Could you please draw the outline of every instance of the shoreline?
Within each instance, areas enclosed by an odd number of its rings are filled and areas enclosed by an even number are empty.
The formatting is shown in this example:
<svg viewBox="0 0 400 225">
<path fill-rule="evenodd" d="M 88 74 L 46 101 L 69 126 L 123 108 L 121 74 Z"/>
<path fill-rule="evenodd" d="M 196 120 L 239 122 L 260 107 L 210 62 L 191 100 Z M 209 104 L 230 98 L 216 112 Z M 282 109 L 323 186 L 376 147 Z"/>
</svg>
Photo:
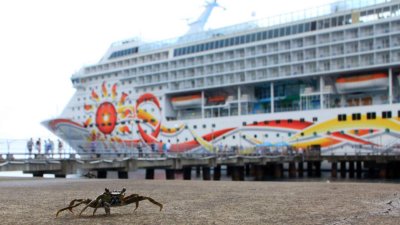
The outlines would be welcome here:
<svg viewBox="0 0 400 225">
<path fill-rule="evenodd" d="M 288 182 L 218 181 L 152 180 L 112 179 L 65 179 L 17 178 L 5 179 L 0 177 L 0 199 L 2 203 L 3 224 L 42 224 L 46 223 L 55 224 L 68 224 L 72 223 L 85 224 L 212 224 L 398 224 L 400 217 L 400 192 L 397 184 L 385 183 L 328 182 Z M 82 217 L 78 217 L 66 211 L 55 218 L 55 211 L 67 206 L 73 198 L 95 198 L 107 188 L 111 190 L 119 190 L 126 186 L 127 194 L 137 193 L 144 196 L 148 196 L 164 204 L 164 209 L 160 212 L 156 206 L 147 201 L 141 202 L 139 208 L 134 212 L 134 204 L 122 207 L 111 208 L 111 216 L 104 216 L 104 209 L 99 209 L 94 217 L 91 209 L 87 209 Z M 84 207 L 78 207 L 74 212 L 78 212 Z"/>
</svg>

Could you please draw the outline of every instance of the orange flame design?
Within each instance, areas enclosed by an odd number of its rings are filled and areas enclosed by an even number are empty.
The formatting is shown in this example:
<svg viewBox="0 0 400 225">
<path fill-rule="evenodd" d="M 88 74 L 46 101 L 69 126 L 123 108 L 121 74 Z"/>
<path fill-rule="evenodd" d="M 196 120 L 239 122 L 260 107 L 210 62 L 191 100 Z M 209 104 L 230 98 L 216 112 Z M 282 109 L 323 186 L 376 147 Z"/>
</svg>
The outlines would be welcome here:
<svg viewBox="0 0 400 225">
<path fill-rule="evenodd" d="M 99 101 L 99 97 L 97 93 L 93 90 L 92 91 L 91 95 L 92 99 L 94 99 L 95 101 Z"/>
<path fill-rule="evenodd" d="M 108 94 L 108 92 L 106 86 L 106 82 L 103 82 L 102 85 L 102 93 L 105 98 Z"/>
<path fill-rule="evenodd" d="M 126 126 L 119 127 L 119 131 L 123 133 L 130 133 L 131 132 L 128 126 L 124 125 Z"/>
<path fill-rule="evenodd" d="M 119 105 L 120 105 L 124 104 L 128 95 L 129 94 L 127 94 L 123 92 L 122 91 L 121 99 L 120 97 Z"/>
<path fill-rule="evenodd" d="M 93 109 L 93 106 L 88 104 L 84 104 L 84 109 L 87 111 L 89 111 Z"/>
<path fill-rule="evenodd" d="M 112 99 L 114 100 L 117 95 L 117 84 L 115 83 L 112 87 Z"/>
<path fill-rule="evenodd" d="M 85 127 L 89 126 L 92 121 L 91 117 L 90 119 L 89 117 L 84 123 L 84 127 Z"/>
</svg>

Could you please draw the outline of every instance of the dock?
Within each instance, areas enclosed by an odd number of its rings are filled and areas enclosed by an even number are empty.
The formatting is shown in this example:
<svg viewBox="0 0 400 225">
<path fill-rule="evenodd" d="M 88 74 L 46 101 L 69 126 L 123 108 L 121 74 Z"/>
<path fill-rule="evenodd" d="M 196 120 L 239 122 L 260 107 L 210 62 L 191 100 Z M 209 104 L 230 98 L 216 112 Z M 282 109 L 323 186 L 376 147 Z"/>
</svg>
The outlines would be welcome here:
<svg viewBox="0 0 400 225">
<path fill-rule="evenodd" d="M 321 164 L 328 165 L 331 178 L 365 178 L 400 179 L 400 154 L 377 154 L 355 155 L 326 155 L 314 154 L 270 155 L 244 155 L 232 154 L 228 155 L 212 154 L 203 155 L 183 154 L 170 155 L 148 154 L 144 156 L 130 155 L 122 155 L 114 158 L 84 159 L 77 158 L 75 154 L 70 154 L 66 157 L 60 158 L 47 158 L 42 155 L 36 155 L 32 158 L 15 158 L 13 154 L 8 154 L 6 158 L 0 157 L 0 171 L 20 171 L 31 174 L 35 177 L 41 177 L 45 174 L 53 174 L 58 178 L 64 178 L 69 174 L 84 174 L 89 173 L 98 178 L 107 178 L 107 171 L 118 171 L 118 178 L 128 179 L 128 172 L 142 169 L 146 170 L 146 179 L 154 179 L 154 170 L 165 170 L 166 179 L 175 179 L 175 173 L 183 173 L 183 179 L 190 181 L 194 168 L 198 177 L 201 173 L 203 180 L 220 180 L 222 168 L 226 171 L 226 175 L 231 177 L 235 181 L 241 181 L 248 177 L 253 177 L 249 180 L 261 181 L 269 178 L 278 179 L 286 178 L 321 177 Z M 286 171 L 287 177 L 283 177 Z"/>
</svg>

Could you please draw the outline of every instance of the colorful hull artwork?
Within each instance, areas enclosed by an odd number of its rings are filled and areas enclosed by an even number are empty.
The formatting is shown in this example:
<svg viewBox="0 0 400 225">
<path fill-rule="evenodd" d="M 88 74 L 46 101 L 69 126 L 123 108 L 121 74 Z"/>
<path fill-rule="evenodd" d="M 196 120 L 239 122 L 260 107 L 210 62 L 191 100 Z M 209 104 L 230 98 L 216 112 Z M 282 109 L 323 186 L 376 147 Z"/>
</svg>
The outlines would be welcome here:
<svg viewBox="0 0 400 225">
<path fill-rule="evenodd" d="M 332 113 L 333 117 L 313 122 L 302 119 L 278 118 L 268 119 L 269 114 L 261 114 L 250 117 L 251 123 L 243 124 L 241 116 L 241 121 L 236 123 L 234 118 L 224 118 L 197 119 L 197 124 L 201 124 L 205 121 L 209 121 L 208 132 L 201 132 L 193 126 L 194 120 L 182 121 L 165 121 L 162 117 L 162 108 L 159 100 L 153 93 L 146 93 L 138 97 L 135 104 L 129 103 L 130 98 L 125 92 L 119 93 L 115 84 L 112 86 L 110 95 L 107 86 L 104 82 L 99 95 L 95 90 L 90 92 L 88 100 L 82 105 L 86 116 L 84 120 L 79 122 L 71 119 L 63 118 L 50 120 L 43 123 L 46 127 L 69 143 L 73 148 L 81 152 L 88 152 L 92 142 L 96 142 L 101 149 L 117 151 L 121 148 L 127 149 L 140 142 L 147 146 L 151 145 L 159 152 L 167 151 L 172 153 L 193 152 L 211 152 L 220 151 L 222 146 L 246 148 L 249 154 L 257 149 L 253 147 L 264 146 L 275 148 L 282 147 L 297 150 L 305 150 L 313 146 L 319 146 L 323 153 L 331 153 L 348 146 L 357 146 L 364 150 L 382 149 L 387 146 L 387 141 L 383 145 L 382 138 L 390 137 L 396 140 L 400 135 L 400 121 L 398 117 L 384 118 L 378 114 L 372 119 L 367 117 L 367 113 L 361 113 L 355 120 L 349 114 L 346 121 L 339 121 L 336 113 Z M 336 111 L 342 115 L 346 109 Z"/>
</svg>

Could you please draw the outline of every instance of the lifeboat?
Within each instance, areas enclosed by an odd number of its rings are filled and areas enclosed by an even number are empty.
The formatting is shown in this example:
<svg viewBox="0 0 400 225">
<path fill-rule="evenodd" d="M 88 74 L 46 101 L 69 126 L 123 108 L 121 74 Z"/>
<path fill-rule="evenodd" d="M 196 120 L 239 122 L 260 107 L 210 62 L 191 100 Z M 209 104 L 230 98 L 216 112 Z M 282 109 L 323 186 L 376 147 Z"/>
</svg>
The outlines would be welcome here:
<svg viewBox="0 0 400 225">
<path fill-rule="evenodd" d="M 388 85 L 388 75 L 384 73 L 378 73 L 374 74 L 362 75 L 355 76 L 343 77 L 336 79 L 336 81 L 335 85 L 338 92 L 341 93 L 358 92 L 362 91 L 381 90 L 387 89 Z"/>
<path fill-rule="evenodd" d="M 209 103 L 219 103 L 223 102 L 221 103 L 225 102 L 225 98 L 226 100 L 225 96 L 212 96 L 214 97 L 209 97 L 208 100 Z"/>
<path fill-rule="evenodd" d="M 171 100 L 172 105 L 175 109 L 180 108 L 198 107 L 201 106 L 202 101 L 201 96 L 201 94 L 197 94 L 193 95 L 181 96 L 173 97 Z"/>
</svg>

